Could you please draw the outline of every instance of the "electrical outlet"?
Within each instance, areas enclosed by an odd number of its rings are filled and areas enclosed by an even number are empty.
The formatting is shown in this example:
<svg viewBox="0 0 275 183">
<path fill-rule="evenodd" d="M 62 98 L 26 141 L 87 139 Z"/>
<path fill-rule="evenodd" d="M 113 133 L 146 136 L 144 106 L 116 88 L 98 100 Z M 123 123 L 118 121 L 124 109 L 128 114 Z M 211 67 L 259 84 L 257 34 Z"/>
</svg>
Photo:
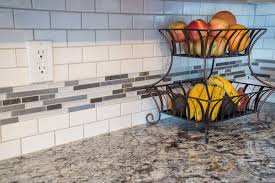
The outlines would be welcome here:
<svg viewBox="0 0 275 183">
<path fill-rule="evenodd" d="M 29 76 L 30 82 L 33 83 L 37 83 L 41 82 L 52 81 L 53 79 L 53 65 L 52 46 L 52 42 L 50 41 L 30 41 L 26 43 L 28 56 Z"/>
</svg>

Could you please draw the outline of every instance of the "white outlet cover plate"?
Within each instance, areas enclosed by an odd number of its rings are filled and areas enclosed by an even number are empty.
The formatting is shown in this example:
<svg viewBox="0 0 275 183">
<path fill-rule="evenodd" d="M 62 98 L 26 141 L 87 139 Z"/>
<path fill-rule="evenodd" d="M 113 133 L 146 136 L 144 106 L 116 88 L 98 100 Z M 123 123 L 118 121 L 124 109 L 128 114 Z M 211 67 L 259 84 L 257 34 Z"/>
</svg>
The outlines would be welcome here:
<svg viewBox="0 0 275 183">
<path fill-rule="evenodd" d="M 52 46 L 52 42 L 50 41 L 29 41 L 27 42 L 26 43 L 28 59 L 29 73 L 30 84 L 31 83 L 37 83 L 51 81 L 53 80 L 53 63 Z"/>
</svg>

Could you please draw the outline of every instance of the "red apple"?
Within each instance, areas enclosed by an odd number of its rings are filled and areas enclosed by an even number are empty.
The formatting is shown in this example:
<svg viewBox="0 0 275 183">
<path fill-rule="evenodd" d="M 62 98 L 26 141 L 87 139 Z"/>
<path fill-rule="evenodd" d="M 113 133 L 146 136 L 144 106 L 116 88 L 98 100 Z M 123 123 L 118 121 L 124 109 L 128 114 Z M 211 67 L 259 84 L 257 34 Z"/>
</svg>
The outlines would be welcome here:
<svg viewBox="0 0 275 183">
<path fill-rule="evenodd" d="M 214 19 L 210 19 L 212 20 L 208 23 L 209 27 L 210 30 L 221 29 L 228 29 L 228 25 L 226 21 L 221 19 L 215 18 Z M 228 32 L 224 30 L 222 31 L 210 31 L 209 34 L 210 36 L 215 37 L 218 33 L 218 37 L 219 37 L 223 38 L 226 34 Z"/>
<path fill-rule="evenodd" d="M 202 19 L 198 19 L 193 21 L 185 28 L 190 29 L 195 29 L 202 30 L 200 29 L 207 30 L 208 28 L 208 24 L 204 21 Z M 200 39 L 200 37 L 198 31 L 194 30 L 187 31 L 189 32 L 189 37 L 191 40 L 196 41 Z M 202 36 L 202 37 L 206 37 L 207 33 L 207 31 L 200 31 L 200 32 Z"/>
</svg>

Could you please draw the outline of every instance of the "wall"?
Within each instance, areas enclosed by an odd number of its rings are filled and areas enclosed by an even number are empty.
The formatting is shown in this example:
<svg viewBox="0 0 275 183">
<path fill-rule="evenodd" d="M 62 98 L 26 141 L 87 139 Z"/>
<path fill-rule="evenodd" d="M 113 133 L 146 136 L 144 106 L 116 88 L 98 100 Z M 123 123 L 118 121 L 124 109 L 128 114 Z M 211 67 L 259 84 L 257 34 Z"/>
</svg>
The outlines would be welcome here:
<svg viewBox="0 0 275 183">
<path fill-rule="evenodd" d="M 167 46 L 157 29 L 176 19 L 183 19 L 188 23 L 191 19 L 201 18 L 206 20 L 217 11 L 227 9 L 236 14 L 239 22 L 248 26 L 253 26 L 255 6 L 242 4 L 219 4 L 153 0 L 78 0 L 12 0 L 8 1 L 0 1 L 0 56 L 0 112 L 1 130 L 0 137 L 0 160 L 28 153 L 73 141 L 145 123 L 145 115 L 150 112 L 155 112 L 155 107 L 150 98 L 146 98 L 141 87 L 156 81 L 167 67 L 169 59 Z M 53 40 L 54 76 L 54 82 L 28 85 L 26 51 L 24 42 L 28 40 Z M 201 61 L 180 58 L 176 58 L 173 77 L 169 77 L 166 82 L 197 77 L 201 75 Z M 215 73 L 224 75 L 230 78 L 243 78 L 247 73 L 245 60 L 235 59 L 217 61 Z"/>
</svg>

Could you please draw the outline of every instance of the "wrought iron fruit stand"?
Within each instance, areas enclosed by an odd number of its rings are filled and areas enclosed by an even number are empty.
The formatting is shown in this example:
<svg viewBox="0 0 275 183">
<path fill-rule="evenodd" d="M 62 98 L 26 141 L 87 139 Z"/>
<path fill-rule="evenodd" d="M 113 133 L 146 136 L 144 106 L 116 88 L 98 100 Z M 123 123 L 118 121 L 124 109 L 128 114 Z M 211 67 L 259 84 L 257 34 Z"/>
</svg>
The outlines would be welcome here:
<svg viewBox="0 0 275 183">
<path fill-rule="evenodd" d="M 254 113 L 257 113 L 258 119 L 261 123 L 260 116 L 261 109 L 267 99 L 274 91 L 274 87 L 257 76 L 254 72 L 252 67 L 251 50 L 259 39 L 267 30 L 263 28 L 248 28 L 246 29 L 219 29 L 211 30 L 189 29 L 160 29 L 159 31 L 165 38 L 169 44 L 171 53 L 171 60 L 168 69 L 163 75 L 161 79 L 147 87 L 146 90 L 152 98 L 158 110 L 158 116 L 155 116 L 151 113 L 147 114 L 146 119 L 148 124 L 152 125 L 158 123 L 161 118 L 162 113 L 182 119 L 204 124 L 205 130 L 205 142 L 208 143 L 209 139 L 209 127 L 210 123 L 224 121 Z M 246 56 L 248 59 L 248 66 L 252 75 L 262 84 L 252 84 L 243 82 L 229 81 L 232 86 L 237 90 L 242 90 L 243 93 L 236 95 L 229 95 L 219 88 L 215 88 L 215 81 L 219 83 L 221 78 L 212 75 L 215 65 L 215 58 L 237 57 Z M 185 57 L 191 57 L 203 60 L 203 77 L 198 79 L 179 81 L 167 84 L 160 83 L 170 74 L 173 63 L 174 56 Z M 203 97 L 195 97 L 190 94 L 194 87 L 202 87 L 201 91 L 205 90 Z M 210 74 L 207 74 L 207 63 L 211 62 Z M 217 96 L 217 89 L 225 94 Z M 228 86 L 221 88 L 224 89 L 228 90 Z M 223 81 L 224 85 L 229 84 Z M 224 38 L 226 34 L 227 39 Z M 215 95 L 217 97 L 210 97 Z"/>
</svg>

